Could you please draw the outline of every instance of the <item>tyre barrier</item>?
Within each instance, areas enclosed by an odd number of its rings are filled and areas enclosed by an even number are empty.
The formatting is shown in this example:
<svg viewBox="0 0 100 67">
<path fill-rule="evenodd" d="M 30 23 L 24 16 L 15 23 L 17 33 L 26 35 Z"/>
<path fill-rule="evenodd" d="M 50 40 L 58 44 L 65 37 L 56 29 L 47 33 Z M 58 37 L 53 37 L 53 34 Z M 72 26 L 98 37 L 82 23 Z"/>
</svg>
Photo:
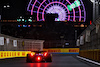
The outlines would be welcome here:
<svg viewBox="0 0 100 67">
<path fill-rule="evenodd" d="M 96 49 L 92 50 L 80 50 L 79 52 L 79 56 L 89 59 L 99 62 L 100 62 L 100 49 Z"/>
<path fill-rule="evenodd" d="M 29 51 L 0 51 L 0 59 L 10 58 L 19 57 L 26 57 L 27 54 L 31 52 Z"/>
</svg>

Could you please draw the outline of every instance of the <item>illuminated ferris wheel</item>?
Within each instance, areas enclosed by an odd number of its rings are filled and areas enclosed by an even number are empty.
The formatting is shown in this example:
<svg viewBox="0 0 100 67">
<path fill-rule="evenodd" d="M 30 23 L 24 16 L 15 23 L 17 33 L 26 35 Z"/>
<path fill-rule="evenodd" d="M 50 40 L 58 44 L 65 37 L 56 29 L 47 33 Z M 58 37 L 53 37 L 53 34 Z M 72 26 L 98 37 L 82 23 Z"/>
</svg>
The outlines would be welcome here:
<svg viewBox="0 0 100 67">
<path fill-rule="evenodd" d="M 53 13 L 54 15 L 54 13 L 58 14 L 58 18 L 55 18 L 55 21 L 66 21 L 64 20 L 71 21 L 80 21 L 85 22 L 86 20 L 86 14 L 85 7 L 82 1 L 83 0 L 30 0 L 29 5 L 28 3 L 27 12 L 28 10 L 31 14 L 32 15 L 34 16 L 37 21 L 45 21 L 45 14 L 49 13 Z"/>
</svg>

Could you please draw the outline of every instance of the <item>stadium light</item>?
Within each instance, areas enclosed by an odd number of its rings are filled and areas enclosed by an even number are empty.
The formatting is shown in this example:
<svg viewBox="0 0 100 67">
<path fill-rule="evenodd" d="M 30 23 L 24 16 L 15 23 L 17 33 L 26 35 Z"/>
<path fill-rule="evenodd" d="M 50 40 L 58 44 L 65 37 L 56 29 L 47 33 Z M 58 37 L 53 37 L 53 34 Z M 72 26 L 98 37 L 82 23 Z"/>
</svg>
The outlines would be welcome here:
<svg viewBox="0 0 100 67">
<path fill-rule="evenodd" d="M 90 0 L 92 3 L 96 1 L 94 0 Z"/>
<path fill-rule="evenodd" d="M 11 5 L 7 5 L 8 9 L 10 6 Z"/>
<path fill-rule="evenodd" d="M 6 6 L 3 7 L 6 8 Z"/>
<path fill-rule="evenodd" d="M 32 22 L 32 19 L 28 19 L 29 22 Z"/>
<path fill-rule="evenodd" d="M 100 1 L 98 0 L 89 0 L 93 3 L 99 3 L 100 5 Z"/>
<path fill-rule="evenodd" d="M 5 5 L 2 7 L 6 8 L 10 8 L 10 5 Z"/>
<path fill-rule="evenodd" d="M 22 16 L 19 17 L 22 18 Z"/>
<path fill-rule="evenodd" d="M 99 15 L 99 8 L 100 0 L 90 0 L 93 4 L 93 23 Z"/>
</svg>

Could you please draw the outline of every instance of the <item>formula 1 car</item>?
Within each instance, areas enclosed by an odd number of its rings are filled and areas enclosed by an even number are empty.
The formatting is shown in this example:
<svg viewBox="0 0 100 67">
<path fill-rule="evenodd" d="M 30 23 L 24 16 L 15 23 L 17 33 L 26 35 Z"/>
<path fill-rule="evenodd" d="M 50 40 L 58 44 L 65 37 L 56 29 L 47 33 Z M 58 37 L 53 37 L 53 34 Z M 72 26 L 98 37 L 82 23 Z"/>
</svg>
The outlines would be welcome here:
<svg viewBox="0 0 100 67">
<path fill-rule="evenodd" d="M 52 54 L 49 53 L 45 51 L 31 51 L 31 53 L 27 54 L 26 61 L 27 63 L 32 62 L 52 62 Z"/>
</svg>

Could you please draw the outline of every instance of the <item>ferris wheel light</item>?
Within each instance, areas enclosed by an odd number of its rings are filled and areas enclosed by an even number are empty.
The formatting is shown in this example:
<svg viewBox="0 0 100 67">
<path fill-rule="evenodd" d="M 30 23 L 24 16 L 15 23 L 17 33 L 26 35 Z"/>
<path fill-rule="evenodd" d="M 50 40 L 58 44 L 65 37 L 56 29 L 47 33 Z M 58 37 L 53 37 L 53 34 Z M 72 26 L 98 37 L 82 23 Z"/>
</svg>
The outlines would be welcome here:
<svg viewBox="0 0 100 67">
<path fill-rule="evenodd" d="M 74 1 L 75 6 L 77 7 L 81 5 L 80 1 L 76 0 L 77 1 Z"/>
<path fill-rule="evenodd" d="M 70 10 L 68 11 L 72 11 L 72 9 L 80 6 L 81 5 L 79 0 L 75 0 L 77 1 L 73 1 L 75 2 L 73 3 L 72 4 L 67 6 L 67 8 Z"/>
<path fill-rule="evenodd" d="M 57 20 L 58 21 L 60 21 L 58 17 Z"/>
<path fill-rule="evenodd" d="M 70 7 L 72 8 L 72 9 L 76 7 L 74 3 L 72 4 L 71 5 Z"/>
<path fill-rule="evenodd" d="M 70 0 L 63 0 L 63 2 L 62 2 L 59 0 L 53 1 L 55 0 L 30 0 L 29 5 L 28 3 L 27 11 L 30 12 L 31 15 L 35 14 L 34 15 L 35 18 L 31 18 L 34 20 L 39 21 L 45 21 L 46 16 L 44 15 L 47 13 L 57 13 L 58 15 L 59 16 L 55 18 L 55 21 L 60 21 L 58 20 L 62 21 L 66 21 L 64 20 L 71 21 L 75 21 L 75 20 L 79 21 L 84 20 L 85 23 L 86 19 L 86 14 L 85 7 L 82 0 L 74 0 L 70 2 Z M 36 3 L 37 3 L 40 2 L 40 5 L 36 5 Z M 91 0 L 93 1 L 95 0 Z M 80 16 L 77 16 L 78 15 Z"/>
<path fill-rule="evenodd" d="M 72 9 L 70 5 L 67 5 L 68 10 L 71 11 Z"/>
</svg>

